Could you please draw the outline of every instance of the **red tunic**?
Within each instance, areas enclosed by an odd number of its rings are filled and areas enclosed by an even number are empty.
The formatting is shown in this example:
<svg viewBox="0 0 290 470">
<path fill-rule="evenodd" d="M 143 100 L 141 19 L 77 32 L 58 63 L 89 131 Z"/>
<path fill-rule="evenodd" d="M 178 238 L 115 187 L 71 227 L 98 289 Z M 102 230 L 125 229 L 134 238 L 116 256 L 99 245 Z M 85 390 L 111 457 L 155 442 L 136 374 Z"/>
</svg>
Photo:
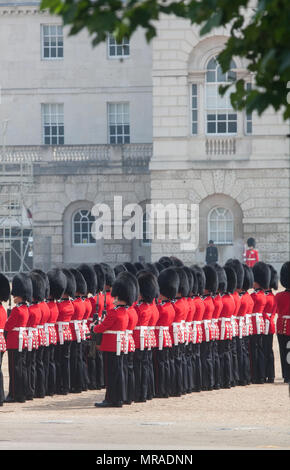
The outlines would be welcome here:
<svg viewBox="0 0 290 470">
<path fill-rule="evenodd" d="M 28 347 L 28 340 L 26 328 L 29 316 L 28 308 L 26 304 L 18 304 L 13 308 L 9 317 L 6 322 L 5 327 L 5 331 L 7 331 L 6 343 L 7 349 L 16 349 L 21 350 Z M 21 335 L 24 337 L 22 342 Z M 19 331 L 19 328 L 24 329 Z"/>
<path fill-rule="evenodd" d="M 133 332 L 138 322 L 138 315 L 135 308 L 133 306 L 129 306 L 127 310 L 128 316 L 128 324 L 126 332 L 126 348 L 127 352 L 134 352 L 135 350 L 135 344 L 133 334 Z"/>
<path fill-rule="evenodd" d="M 96 333 L 103 333 L 100 349 L 103 351 L 114 352 L 118 353 L 118 344 L 119 340 L 121 343 L 119 346 L 121 351 L 124 343 L 123 340 L 128 326 L 129 320 L 128 309 L 123 306 L 118 306 L 107 311 L 106 316 L 102 322 L 94 327 L 93 331 Z"/>
<path fill-rule="evenodd" d="M 42 314 L 39 304 L 40 303 L 34 303 L 28 306 L 29 316 L 27 323 L 28 333 L 28 350 L 30 351 L 33 349 L 38 349 L 39 345 L 39 334 L 40 330 L 36 327 L 41 324 L 41 320 Z"/>
<path fill-rule="evenodd" d="M 74 312 L 71 318 L 70 322 L 70 326 L 72 338 L 73 341 L 78 341 L 76 342 L 80 343 L 82 339 L 85 339 L 82 326 L 82 321 L 86 312 L 86 306 L 84 300 L 80 297 L 76 297 L 72 302 L 74 308 Z"/>
<path fill-rule="evenodd" d="M 290 290 L 286 290 L 276 294 L 276 298 L 277 314 L 278 314 L 276 326 L 277 328 L 277 334 L 290 336 Z"/>
<path fill-rule="evenodd" d="M 157 346 L 161 351 L 165 347 L 172 347 L 172 343 L 171 336 L 169 330 L 175 318 L 175 311 L 171 301 L 163 301 L 157 305 L 158 310 L 159 316 L 155 329 L 155 333 L 156 337 Z"/>
<path fill-rule="evenodd" d="M 171 326 L 170 327 L 170 331 L 172 343 L 175 345 L 186 342 L 185 333 L 185 321 L 187 317 L 189 308 L 188 303 L 186 298 L 182 297 L 172 302 L 173 307 L 175 312 L 175 316 Z"/>
<path fill-rule="evenodd" d="M 196 307 L 194 301 L 195 300 L 191 297 L 186 298 L 188 305 L 188 312 L 187 316 L 185 320 L 186 332 L 186 343 L 192 343 L 193 341 L 193 320 L 195 315 L 196 309 Z"/>
<path fill-rule="evenodd" d="M 277 306 L 276 305 L 276 300 L 275 296 L 272 291 L 267 291 L 265 292 L 266 298 L 266 302 L 263 313 L 263 317 L 265 324 L 265 334 L 274 334 L 276 329 L 275 326 L 275 319 Z"/>
<path fill-rule="evenodd" d="M 112 296 L 110 291 L 106 291 L 106 293 L 102 295 L 107 298 L 106 299 L 106 309 L 107 311 L 115 308 L 114 302 L 113 304 L 114 298 Z"/>
<path fill-rule="evenodd" d="M 263 313 L 266 303 L 266 296 L 264 291 L 259 289 L 259 290 L 254 291 L 251 295 L 252 299 L 254 303 L 252 317 L 253 330 L 253 334 L 264 334 L 265 330 L 265 325 L 263 317 Z"/>
<path fill-rule="evenodd" d="M 104 308 L 104 294 L 101 292 L 99 292 L 95 297 L 96 304 L 96 308 L 99 318 L 101 319 Z"/>
<path fill-rule="evenodd" d="M 232 317 L 233 335 L 234 336 L 238 336 L 239 334 L 239 325 L 237 319 L 241 303 L 241 299 L 240 295 L 236 290 L 232 295 L 234 299 L 235 303 L 235 311 Z"/>
<path fill-rule="evenodd" d="M 213 339 L 212 317 L 213 316 L 214 308 L 214 304 L 213 299 L 210 295 L 206 295 L 204 298 L 204 304 L 205 308 L 203 318 L 202 325 L 203 337 L 203 341 L 207 342 Z"/>
<path fill-rule="evenodd" d="M 245 262 L 249 267 L 253 267 L 255 263 L 259 261 L 259 258 L 258 251 L 254 249 L 247 249 L 245 253 Z"/>
<path fill-rule="evenodd" d="M 240 303 L 240 307 L 237 316 L 239 331 L 238 335 L 240 339 L 241 338 L 247 336 L 246 325 L 246 315 L 248 308 L 248 300 L 247 293 L 243 292 L 245 293 L 241 293 L 240 298 L 241 302 Z"/>
<path fill-rule="evenodd" d="M 3 305 L 0 302 L 0 352 L 5 352 L 6 350 L 6 343 L 4 335 L 4 330 L 7 319 L 7 313 Z"/>
<path fill-rule="evenodd" d="M 232 295 L 230 294 L 224 294 L 222 297 L 222 301 L 223 305 L 218 324 L 219 324 L 220 334 L 220 339 L 223 340 L 231 340 L 233 335 L 233 330 L 232 325 L 231 318 L 235 311 L 236 306 Z"/>
<path fill-rule="evenodd" d="M 155 332 L 156 325 L 158 321 L 159 317 L 159 309 L 158 311 L 157 305 L 155 301 L 153 301 L 150 307 L 151 307 L 151 314 L 150 318 L 148 322 L 149 337 L 149 341 L 148 348 L 149 350 L 156 347 L 157 345 L 156 337 Z"/>
<path fill-rule="evenodd" d="M 50 315 L 48 323 L 49 327 L 49 344 L 57 344 L 57 337 L 56 324 L 58 317 L 59 313 L 57 301 L 51 300 L 47 302 L 50 311 Z"/>
<path fill-rule="evenodd" d="M 145 302 L 141 302 L 136 305 L 135 309 L 137 313 L 138 317 L 138 321 L 135 328 L 133 332 L 133 336 L 135 344 L 136 349 L 139 349 L 143 350 L 149 346 L 149 342 L 148 325 L 152 315 L 152 304 L 150 304 Z M 141 337 L 141 342 L 140 340 Z"/>
<path fill-rule="evenodd" d="M 38 323 L 39 335 L 39 345 L 48 346 L 49 346 L 49 335 L 48 324 L 50 316 L 50 310 L 46 302 L 44 301 L 39 303 L 39 307 L 41 311 L 41 319 L 39 325 Z"/>
<path fill-rule="evenodd" d="M 74 308 L 71 300 L 63 300 L 58 303 L 58 308 L 59 312 L 58 319 L 56 323 L 57 333 L 57 341 L 62 344 L 66 341 L 71 341 L 72 337 L 69 323 L 74 313 Z"/>
<path fill-rule="evenodd" d="M 218 320 L 220 316 L 223 306 L 222 298 L 220 294 L 217 294 L 217 295 L 213 297 L 214 309 L 212 316 L 213 337 L 213 339 L 218 340 L 220 339 L 220 333 L 218 324 Z"/>
<path fill-rule="evenodd" d="M 90 333 L 90 331 L 89 327 L 92 322 L 91 317 L 92 319 L 92 304 L 88 297 L 84 297 L 83 300 L 84 300 L 85 308 L 86 308 L 82 323 L 82 329 L 84 337 L 85 339 L 86 337 L 86 335 Z"/>
<path fill-rule="evenodd" d="M 202 298 L 198 296 L 197 296 L 193 298 L 195 306 L 195 312 L 193 326 L 193 343 L 196 344 L 200 344 L 202 341 L 203 335 L 202 326 L 202 322 L 205 309 L 205 307 L 204 302 Z"/>
</svg>

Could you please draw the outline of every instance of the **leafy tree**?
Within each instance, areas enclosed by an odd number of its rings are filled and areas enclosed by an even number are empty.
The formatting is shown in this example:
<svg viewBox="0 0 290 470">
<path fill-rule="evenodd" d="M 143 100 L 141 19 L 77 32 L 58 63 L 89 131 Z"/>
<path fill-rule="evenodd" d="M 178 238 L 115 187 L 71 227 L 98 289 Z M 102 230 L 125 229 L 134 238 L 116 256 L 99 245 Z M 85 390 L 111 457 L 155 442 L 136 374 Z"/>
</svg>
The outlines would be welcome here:
<svg viewBox="0 0 290 470">
<path fill-rule="evenodd" d="M 190 20 L 192 24 L 199 26 L 201 36 L 207 34 L 215 28 L 226 26 L 230 26 L 230 36 L 218 58 L 224 73 L 229 70 L 232 58 L 236 56 L 246 59 L 247 70 L 255 75 L 255 86 L 247 90 L 244 79 L 238 79 L 234 84 L 231 95 L 232 106 L 236 109 L 245 109 L 249 112 L 256 111 L 260 115 L 271 106 L 277 111 L 282 111 L 285 120 L 290 117 L 290 4 L 289 0 L 224 0 L 184 0 L 180 2 L 161 0 L 42 0 L 41 9 L 48 9 L 52 14 L 61 15 L 64 25 L 70 26 L 70 34 L 75 35 L 85 28 L 92 37 L 93 47 L 106 40 L 108 34 L 113 34 L 119 43 L 125 37 L 129 38 L 140 26 L 144 29 L 148 43 L 156 36 L 160 15 L 173 15 Z M 221 88 L 219 92 L 224 93 L 227 87 Z"/>
</svg>

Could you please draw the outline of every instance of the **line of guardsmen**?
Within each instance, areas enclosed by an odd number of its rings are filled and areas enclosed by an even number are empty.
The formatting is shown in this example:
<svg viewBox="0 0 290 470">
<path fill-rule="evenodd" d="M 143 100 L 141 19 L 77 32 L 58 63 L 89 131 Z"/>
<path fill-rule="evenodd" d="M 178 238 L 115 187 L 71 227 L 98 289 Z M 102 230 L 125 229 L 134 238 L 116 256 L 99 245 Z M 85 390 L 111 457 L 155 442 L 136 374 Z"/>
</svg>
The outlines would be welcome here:
<svg viewBox="0 0 290 470">
<path fill-rule="evenodd" d="M 277 333 L 283 377 L 286 383 L 290 383 L 290 364 L 287 360 L 290 344 L 290 262 L 283 263 L 280 273 L 280 281 L 285 290 L 278 292 L 278 274 L 272 266 L 259 260 L 252 268 L 235 259 L 229 259 L 223 267 L 217 264 L 200 267 L 196 265 L 186 266 L 176 257 L 164 256 L 154 263 L 126 263 L 111 267 L 107 263 L 82 264 L 76 268 L 55 268 L 45 273 L 40 270 L 16 274 L 12 280 L 12 288 L 6 276 L 0 273 L 0 301 L 5 302 L 12 296 L 15 303 L 9 316 L 1 302 L 0 309 L 0 365 L 6 350 L 8 352 L 9 386 L 8 397 L 4 396 L 3 372 L 0 367 L 0 406 L 5 402 L 20 402 L 57 394 L 79 393 L 89 389 L 106 389 L 104 402 L 95 403 L 96 407 L 118 407 L 135 402 L 143 402 L 156 398 L 177 397 L 187 393 L 274 381 L 275 375 L 273 347 L 273 334 Z"/>
</svg>

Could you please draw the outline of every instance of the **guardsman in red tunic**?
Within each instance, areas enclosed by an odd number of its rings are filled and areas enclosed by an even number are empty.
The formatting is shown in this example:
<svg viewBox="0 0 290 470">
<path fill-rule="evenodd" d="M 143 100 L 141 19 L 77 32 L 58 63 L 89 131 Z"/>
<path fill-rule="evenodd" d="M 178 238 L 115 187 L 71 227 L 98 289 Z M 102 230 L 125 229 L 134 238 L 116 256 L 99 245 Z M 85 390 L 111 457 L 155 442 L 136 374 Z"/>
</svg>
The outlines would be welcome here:
<svg viewBox="0 0 290 470">
<path fill-rule="evenodd" d="M 138 321 L 133 332 L 135 347 L 134 362 L 135 384 L 135 402 L 145 402 L 147 399 L 150 392 L 152 399 L 154 392 L 154 380 L 151 384 L 152 376 L 150 373 L 150 361 L 152 363 L 152 353 L 149 357 L 149 347 L 151 352 L 152 350 L 150 343 L 152 336 L 149 329 L 149 324 L 152 317 L 152 323 L 154 323 L 154 314 L 158 313 L 157 309 L 154 309 L 155 298 L 159 296 L 159 289 L 157 279 L 153 273 L 144 270 L 137 273 L 137 277 L 140 294 L 138 303 L 135 307 L 138 317 Z M 150 331 L 154 334 L 154 329 Z M 156 325 L 157 317 L 154 325 Z"/>
<path fill-rule="evenodd" d="M 155 332 L 157 323 L 159 318 L 159 312 L 157 306 L 157 300 L 159 296 L 159 292 L 158 279 L 157 281 L 157 286 L 158 294 L 151 304 L 151 315 L 148 324 L 148 351 L 149 373 L 149 381 L 147 399 L 150 400 L 155 397 L 155 367 L 154 360 L 156 352 L 157 344 L 156 336 Z M 156 279 L 159 277 L 157 275 Z"/>
<path fill-rule="evenodd" d="M 290 345 L 290 261 L 283 263 L 280 272 L 280 281 L 281 285 L 285 288 L 285 290 L 276 294 L 277 315 L 278 315 L 276 324 L 279 347 L 282 374 L 285 383 L 290 383 L 290 363 L 289 359 Z"/>
<path fill-rule="evenodd" d="M 253 238 L 249 238 L 247 241 L 248 248 L 245 250 L 244 257 L 244 261 L 249 267 L 253 267 L 255 263 L 259 261 L 259 257 L 258 250 L 255 249 L 255 244 L 256 246 L 255 239 Z"/>
<path fill-rule="evenodd" d="M 278 273 L 270 263 L 269 266 L 271 273 L 269 289 L 265 291 L 266 298 L 266 302 L 263 313 L 263 317 L 265 325 L 265 332 L 262 336 L 263 345 L 265 360 L 265 381 L 269 383 L 274 383 L 275 375 L 275 364 L 273 346 L 273 336 L 275 332 L 276 303 L 275 295 L 273 291 L 278 291 Z"/>
<path fill-rule="evenodd" d="M 2 304 L 2 302 L 8 302 L 10 295 L 10 285 L 9 281 L 4 274 L 0 273 L 0 406 L 4 406 L 3 405 L 5 399 L 4 388 L 4 384 L 2 368 L 2 362 L 4 354 L 6 351 L 6 342 L 4 332 L 5 325 L 7 320 L 7 314 L 6 310 Z"/>
<path fill-rule="evenodd" d="M 161 271 L 158 277 L 158 281 L 160 294 L 159 299 L 160 301 L 157 305 L 159 316 L 155 329 L 157 345 L 156 352 L 154 360 L 156 373 L 155 380 L 156 397 L 161 398 L 168 398 L 171 393 L 171 368 L 174 372 L 174 364 L 170 368 L 169 353 L 172 347 L 172 341 L 169 329 L 170 329 L 175 317 L 175 311 L 172 304 L 172 300 L 176 297 L 179 286 L 179 277 L 176 271 L 173 268 L 169 267 Z"/>
<path fill-rule="evenodd" d="M 75 296 L 72 302 L 74 308 L 74 312 L 70 321 L 70 326 L 72 338 L 70 354 L 70 391 L 73 393 L 81 393 L 83 389 L 84 378 L 83 377 L 83 362 L 82 339 L 83 339 L 82 324 L 83 319 L 86 312 L 86 307 L 83 298 L 87 292 L 87 284 L 81 272 L 76 269 L 70 269 L 76 281 L 76 289 Z"/>
<path fill-rule="evenodd" d="M 67 282 L 66 277 L 62 270 L 58 268 L 54 268 L 47 272 L 49 284 L 49 295 L 47 304 L 49 308 L 50 312 L 49 323 L 49 347 L 50 351 L 49 358 L 49 372 L 48 377 L 46 395 L 53 396 L 56 392 L 56 366 L 55 359 L 57 344 L 57 333 L 56 326 L 58 319 L 59 314 L 58 305 L 58 301 L 62 298 Z"/>
<path fill-rule="evenodd" d="M 202 380 L 202 390 L 213 390 L 214 384 L 214 368 L 212 351 L 213 347 L 213 337 L 212 318 L 214 311 L 213 295 L 216 293 L 218 286 L 218 277 L 215 268 L 210 264 L 203 267 L 206 279 L 204 291 L 204 302 L 205 308 L 202 325 L 203 329 L 203 341 L 201 345 Z"/>
<path fill-rule="evenodd" d="M 218 280 L 218 288 L 216 294 L 213 298 L 214 306 L 214 310 L 212 318 L 213 336 L 213 357 L 214 379 L 214 389 L 219 389 L 221 386 L 221 368 L 219 351 L 220 331 L 218 324 L 221 313 L 223 307 L 222 296 L 225 292 L 227 285 L 227 279 L 225 271 L 217 262 L 213 266 L 217 272 Z"/>
<path fill-rule="evenodd" d="M 9 386 L 9 391 L 7 396 L 5 402 L 25 402 L 27 390 L 27 380 L 26 357 L 28 341 L 26 325 L 29 317 L 29 313 L 27 303 L 30 303 L 32 299 L 32 283 L 30 277 L 25 273 L 18 273 L 13 277 L 11 294 L 14 298 L 14 303 L 16 304 L 13 308 L 4 328 L 6 336 L 6 344 L 8 352 Z"/>
<path fill-rule="evenodd" d="M 41 323 L 42 313 L 39 304 L 43 299 L 45 294 L 45 286 L 42 277 L 37 273 L 31 271 L 30 276 L 32 283 L 33 292 L 32 303 L 28 305 L 29 315 L 27 326 L 28 339 L 27 358 L 27 392 L 26 399 L 31 400 L 34 398 L 44 398 L 45 394 L 45 374 L 43 360 L 42 331 L 38 328 Z"/>
<path fill-rule="evenodd" d="M 254 304 L 252 316 L 253 328 L 253 334 L 250 338 L 250 350 L 251 366 L 252 382 L 256 384 L 260 384 L 265 382 L 265 358 L 263 346 L 263 336 L 265 332 L 265 326 L 263 314 L 266 303 L 266 297 L 265 290 L 269 289 L 271 273 L 269 266 L 265 263 L 260 261 L 253 266 L 254 286 L 255 291 L 251 294 Z"/>
<path fill-rule="evenodd" d="M 102 321 L 106 314 L 107 309 L 107 305 L 106 292 L 104 292 L 105 288 L 105 273 L 103 267 L 98 263 L 93 265 L 97 278 L 97 289 L 95 297 L 96 305 L 96 312 L 100 321 Z M 104 374 L 103 355 L 99 348 L 96 348 L 95 360 L 96 368 L 96 388 L 99 390 L 105 387 Z"/>
<path fill-rule="evenodd" d="M 126 397 L 126 387 L 124 375 L 124 367 L 123 363 L 125 348 L 125 343 L 126 331 L 128 327 L 129 318 L 128 313 L 128 307 L 134 303 L 135 299 L 135 292 L 132 288 L 132 284 L 117 277 L 113 283 L 112 288 L 112 296 L 114 297 L 115 307 L 107 311 L 106 316 L 102 322 L 92 327 L 94 333 L 102 333 L 102 339 L 100 348 L 103 352 L 106 389 L 106 393 L 104 401 L 100 403 L 95 403 L 95 406 L 103 408 L 110 407 L 122 407 Z"/>
<path fill-rule="evenodd" d="M 203 298 L 205 282 L 205 275 L 203 269 L 196 265 L 191 266 L 196 278 L 196 283 L 194 287 L 193 293 L 193 297 L 195 306 L 195 313 L 193 321 L 193 370 L 194 392 L 201 392 L 202 382 L 202 377 L 201 354 L 200 350 L 203 337 L 202 324 L 204 312 L 205 308 Z"/>
<path fill-rule="evenodd" d="M 67 395 L 70 391 L 70 353 L 72 338 L 70 327 L 70 321 L 74 313 L 74 308 L 71 299 L 75 298 L 76 284 L 74 276 L 68 269 L 64 268 L 63 271 L 66 277 L 67 282 L 65 290 L 62 297 L 58 303 L 58 308 L 59 312 L 58 319 L 56 323 L 57 333 L 57 344 L 55 361 L 56 363 L 56 393 L 62 395 Z"/>
<path fill-rule="evenodd" d="M 186 274 L 188 279 L 189 287 L 188 295 L 186 299 L 188 306 L 188 311 L 187 315 L 185 319 L 185 329 L 186 333 L 185 344 L 186 371 L 187 377 L 187 393 L 192 393 L 194 388 L 193 373 L 193 321 L 196 309 L 195 304 L 193 298 L 193 289 L 195 281 L 195 276 L 192 270 L 187 266 L 182 266 Z"/>
</svg>

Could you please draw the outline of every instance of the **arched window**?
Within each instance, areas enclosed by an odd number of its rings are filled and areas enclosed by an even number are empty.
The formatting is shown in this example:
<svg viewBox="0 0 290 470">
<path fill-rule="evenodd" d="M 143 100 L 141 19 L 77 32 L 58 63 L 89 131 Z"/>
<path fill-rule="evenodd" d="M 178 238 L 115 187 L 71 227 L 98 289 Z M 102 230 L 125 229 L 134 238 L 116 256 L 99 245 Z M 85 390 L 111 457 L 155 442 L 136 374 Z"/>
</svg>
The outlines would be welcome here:
<svg viewBox="0 0 290 470">
<path fill-rule="evenodd" d="M 216 58 L 214 56 L 208 63 L 206 73 L 206 133 L 211 135 L 214 134 L 229 135 L 237 133 L 237 114 L 233 109 L 230 100 L 230 95 L 231 91 L 229 88 L 223 96 L 220 95 L 219 88 L 222 85 L 227 85 L 231 82 L 236 79 L 236 72 L 233 70 L 237 68 L 235 63 L 232 59 L 231 66 L 231 70 L 224 74 Z"/>
<path fill-rule="evenodd" d="M 74 245 L 82 245 L 95 244 L 96 242 L 91 233 L 92 226 L 95 220 L 90 211 L 85 209 L 80 209 L 73 215 L 72 226 L 72 240 Z"/>
<path fill-rule="evenodd" d="M 211 210 L 208 217 L 208 240 L 213 240 L 215 244 L 232 244 L 234 235 L 233 224 L 233 217 L 232 213 L 229 209 L 218 207 Z"/>
</svg>

